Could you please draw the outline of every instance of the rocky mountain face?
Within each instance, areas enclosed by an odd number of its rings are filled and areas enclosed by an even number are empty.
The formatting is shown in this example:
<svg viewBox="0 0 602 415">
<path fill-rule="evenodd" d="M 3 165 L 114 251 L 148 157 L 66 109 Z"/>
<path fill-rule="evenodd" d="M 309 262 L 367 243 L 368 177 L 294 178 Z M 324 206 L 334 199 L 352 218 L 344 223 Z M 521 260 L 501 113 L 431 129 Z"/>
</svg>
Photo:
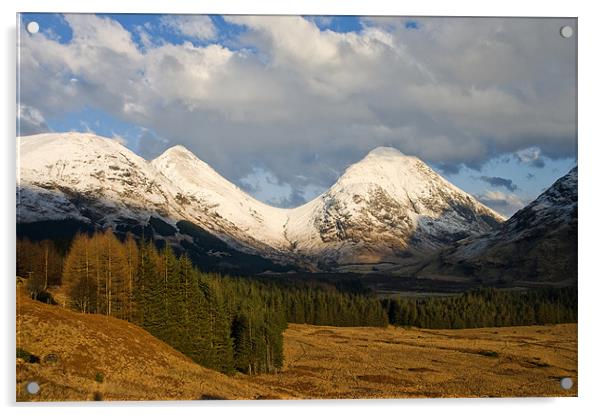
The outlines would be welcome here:
<svg viewBox="0 0 602 415">
<path fill-rule="evenodd" d="M 397 262 L 429 253 L 459 239 L 496 229 L 504 221 L 502 217 L 444 179 L 417 158 L 404 155 L 395 149 L 381 147 L 372 151 L 362 160 L 351 166 L 327 192 L 305 205 L 293 210 L 285 227 L 287 239 L 294 241 L 294 249 L 311 256 L 319 257 L 322 269 L 349 264 Z"/>
<path fill-rule="evenodd" d="M 67 218 L 95 224 L 102 227 L 136 222 L 141 224 L 149 221 L 150 212 L 162 218 L 176 217 L 182 213 L 173 188 L 165 176 L 150 167 L 148 162 L 114 140 L 102 139 L 90 134 L 68 133 L 64 134 L 45 134 L 21 138 L 18 148 L 17 173 L 17 223 Z"/>
<path fill-rule="evenodd" d="M 477 279 L 489 282 L 517 282 L 572 284 L 577 281 L 577 226 L 578 172 L 576 166 L 567 174 L 558 180 L 534 201 L 516 213 L 495 232 L 471 237 L 454 243 L 452 247 L 445 249 L 425 263 L 424 267 L 418 271 L 418 275 L 433 276 L 444 274 Z"/>
<path fill-rule="evenodd" d="M 220 175 L 207 164 L 200 160 L 183 146 L 176 146 L 167 150 L 161 155 L 150 162 L 151 166 L 169 180 L 176 193 L 176 197 L 184 218 L 210 231 L 229 243 L 243 249 L 248 249 L 277 257 L 286 255 L 283 249 L 286 244 L 282 237 L 287 211 L 267 205 L 251 197 L 235 185 Z"/>
<path fill-rule="evenodd" d="M 457 240 L 497 229 L 503 221 L 502 217 L 444 179 L 417 158 L 404 155 L 393 148 L 377 148 L 356 164 L 352 165 L 328 191 L 302 206 L 292 209 L 280 209 L 261 203 L 245 193 L 183 147 L 172 147 L 153 161 L 146 161 L 115 141 L 89 134 L 61 133 L 19 137 L 17 221 L 21 233 L 41 237 L 52 230 L 105 228 L 111 226 L 116 232 L 132 232 L 188 252 L 198 264 L 241 272 L 246 268 L 251 272 L 297 268 L 313 270 L 334 270 L 355 264 L 396 263 L 429 254 Z"/>
</svg>

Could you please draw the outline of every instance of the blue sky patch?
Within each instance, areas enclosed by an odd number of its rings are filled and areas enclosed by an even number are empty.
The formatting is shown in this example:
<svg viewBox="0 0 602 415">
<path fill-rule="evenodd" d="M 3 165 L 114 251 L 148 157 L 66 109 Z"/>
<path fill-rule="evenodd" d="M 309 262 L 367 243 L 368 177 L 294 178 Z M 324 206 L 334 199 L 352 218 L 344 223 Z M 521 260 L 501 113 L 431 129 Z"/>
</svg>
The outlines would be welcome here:
<svg viewBox="0 0 602 415">
<path fill-rule="evenodd" d="M 323 31 L 328 30 L 339 33 L 359 32 L 364 28 L 359 16 L 303 16 L 307 19 L 315 23 L 318 28 Z"/>
<path fill-rule="evenodd" d="M 34 21 L 38 23 L 40 28 L 40 32 L 44 34 L 47 37 L 55 40 L 62 44 L 68 43 L 71 41 L 73 34 L 72 30 L 64 18 L 62 14 L 48 13 L 22 13 L 20 14 L 22 25 L 25 26 L 30 22 Z"/>
<path fill-rule="evenodd" d="M 416 30 L 419 29 L 419 23 L 415 20 L 407 20 L 404 25 L 406 29 L 412 30 Z"/>
</svg>

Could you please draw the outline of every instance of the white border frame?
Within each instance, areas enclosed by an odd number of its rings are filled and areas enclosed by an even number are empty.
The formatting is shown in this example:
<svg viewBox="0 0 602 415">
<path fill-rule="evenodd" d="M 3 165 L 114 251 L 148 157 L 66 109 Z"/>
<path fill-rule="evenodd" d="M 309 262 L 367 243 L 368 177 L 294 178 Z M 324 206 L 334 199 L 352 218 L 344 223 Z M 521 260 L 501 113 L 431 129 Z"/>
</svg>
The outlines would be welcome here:
<svg viewBox="0 0 602 415">
<path fill-rule="evenodd" d="M 255 0 L 202 1 L 170 0 L 106 0 L 89 2 L 69 0 L 4 0 L 0 5 L 3 36 L 1 45 L 3 96 L 0 115 L 4 124 L 2 194 L 8 196 L 1 205 L 2 248 L 0 252 L 4 272 L 1 308 L 6 330 L 0 345 L 2 352 L 2 402 L 10 412 L 39 413 L 94 413 L 108 409 L 120 413 L 138 410 L 151 414 L 163 414 L 173 403 L 138 404 L 134 403 L 99 403 L 84 407 L 72 404 L 15 405 L 14 353 L 15 303 L 13 278 L 15 267 L 15 108 L 15 78 L 16 12 L 104 12 L 245 14 L 338 14 L 361 15 L 509 16 L 579 17 L 579 59 L 578 74 L 580 87 L 578 98 L 579 156 L 579 398 L 377 400 L 343 401 L 183 403 L 177 407 L 176 412 L 223 411 L 239 414 L 243 411 L 265 415 L 269 413 L 305 414 L 309 411 L 343 411 L 355 414 L 372 410 L 383 411 L 432 413 L 444 411 L 448 414 L 460 413 L 464 415 L 472 413 L 505 414 L 515 410 L 547 411 L 545 415 L 588 412 L 600 406 L 600 343 L 599 300 L 602 277 L 597 259 L 602 234 L 600 182 L 597 178 L 602 176 L 598 159 L 602 155 L 598 122 L 602 92 L 600 86 L 600 12 L 596 2 L 558 1 L 532 2 L 521 0 L 486 2 L 474 0 L 450 0 L 402 2 L 382 0 L 307 0 L 303 1 Z"/>
</svg>

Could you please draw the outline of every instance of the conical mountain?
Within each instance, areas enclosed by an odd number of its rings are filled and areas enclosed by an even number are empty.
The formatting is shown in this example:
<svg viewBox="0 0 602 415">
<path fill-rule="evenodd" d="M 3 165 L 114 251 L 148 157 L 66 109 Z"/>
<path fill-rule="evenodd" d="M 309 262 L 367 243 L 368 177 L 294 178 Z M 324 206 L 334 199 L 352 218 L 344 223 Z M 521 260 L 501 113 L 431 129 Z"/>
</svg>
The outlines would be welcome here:
<svg viewBox="0 0 602 415">
<path fill-rule="evenodd" d="M 281 248 L 283 243 L 283 226 L 286 221 L 286 210 L 273 207 L 265 204 L 248 195 L 237 186 L 226 179 L 184 147 L 179 145 L 167 150 L 151 162 L 152 166 L 168 178 L 178 189 L 179 199 L 191 220 L 198 222 L 239 243 L 254 245 L 261 245 L 265 248 L 273 246 Z"/>
<path fill-rule="evenodd" d="M 321 257 L 325 265 L 360 264 L 364 263 L 393 262 L 430 252 L 459 239 L 496 229 L 504 219 L 498 214 L 450 183 L 417 158 L 405 155 L 391 147 L 379 147 L 370 152 L 364 159 L 350 166 L 334 185 L 326 192 L 311 202 L 292 211 L 287 226 L 287 237 L 295 243 L 296 249 Z"/>
</svg>

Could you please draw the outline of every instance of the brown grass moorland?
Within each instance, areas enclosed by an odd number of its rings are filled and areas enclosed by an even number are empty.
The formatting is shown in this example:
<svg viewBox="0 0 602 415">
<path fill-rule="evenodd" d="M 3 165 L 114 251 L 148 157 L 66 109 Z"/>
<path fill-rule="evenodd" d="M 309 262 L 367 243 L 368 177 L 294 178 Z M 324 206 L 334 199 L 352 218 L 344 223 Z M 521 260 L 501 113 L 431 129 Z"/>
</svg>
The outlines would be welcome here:
<svg viewBox="0 0 602 415">
<path fill-rule="evenodd" d="M 450 330 L 434 330 L 390 328 L 343 328 L 291 324 L 285 333 L 285 365 L 280 373 L 254 376 L 227 376 L 199 366 L 183 355 L 138 327 L 123 321 L 98 315 L 85 315 L 30 300 L 20 294 L 17 309 L 17 346 L 40 358 L 40 363 L 29 363 L 17 358 L 17 401 L 116 400 L 140 400 L 352 398 L 554 396 L 577 396 L 577 324 L 541 326 Z M 559 379 L 569 376 L 576 384 L 569 392 L 560 388 Z M 24 388 L 33 379 L 41 385 L 39 394 L 29 395 Z"/>
</svg>

